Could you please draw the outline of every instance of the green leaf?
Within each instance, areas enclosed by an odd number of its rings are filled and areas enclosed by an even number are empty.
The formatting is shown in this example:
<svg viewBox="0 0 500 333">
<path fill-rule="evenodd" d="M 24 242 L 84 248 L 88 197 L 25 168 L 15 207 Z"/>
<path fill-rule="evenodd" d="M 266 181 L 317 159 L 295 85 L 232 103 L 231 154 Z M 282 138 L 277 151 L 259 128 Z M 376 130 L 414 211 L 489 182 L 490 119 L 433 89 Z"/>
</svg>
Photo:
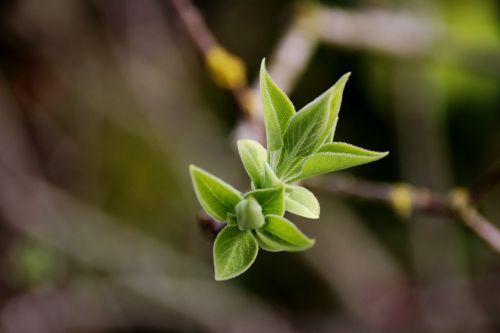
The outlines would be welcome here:
<svg viewBox="0 0 500 333">
<path fill-rule="evenodd" d="M 243 273 L 251 266 L 258 254 L 258 243 L 257 241 L 250 231 L 242 231 L 237 228 L 239 227 L 227 226 L 219 233 L 215 241 L 213 250 L 215 273 L 215 279 L 218 281 L 227 280 L 235 277 Z"/>
<path fill-rule="evenodd" d="M 289 185 L 287 188 L 287 193 L 285 202 L 286 204 L 286 210 L 294 214 L 308 218 L 314 219 L 318 219 L 320 214 L 320 206 L 318 201 L 312 192 L 303 187 L 299 186 Z"/>
<path fill-rule="evenodd" d="M 264 250 L 279 251 L 288 251 L 290 252 L 306 250 L 314 245 L 315 241 L 304 235 L 294 224 L 283 217 L 275 215 L 267 215 L 265 225 L 261 228 L 254 231 L 261 246 Z"/>
<path fill-rule="evenodd" d="M 253 232 L 256 239 L 261 249 L 271 252 L 280 252 L 284 251 L 280 246 L 276 246 L 276 245 L 273 241 L 269 241 L 267 237 L 261 237 L 256 231 L 258 230 L 254 230 Z"/>
<path fill-rule="evenodd" d="M 227 220 L 228 213 L 235 213 L 235 207 L 242 198 L 242 194 L 231 186 L 220 179 L 193 165 L 190 165 L 190 170 L 192 182 L 198 199 L 205 212 L 213 218 L 222 222 Z"/>
<path fill-rule="evenodd" d="M 333 140 L 339 113 L 342 101 L 343 93 L 346 84 L 351 74 L 350 72 L 345 74 L 337 81 L 332 89 L 331 99 L 330 104 L 330 114 L 328 122 L 328 126 L 326 131 L 325 143 L 332 142 Z"/>
<path fill-rule="evenodd" d="M 296 181 L 310 177 L 323 174 L 348 168 L 355 166 L 364 164 L 378 160 L 386 156 L 389 152 L 379 152 L 368 150 L 345 143 L 331 143 L 323 146 L 321 148 L 318 152 L 306 160 L 303 166 L 302 173 L 290 181 Z"/>
<path fill-rule="evenodd" d="M 271 152 L 281 149 L 283 141 L 283 135 L 287 124 L 290 118 L 296 113 L 292 103 L 286 95 L 271 79 L 265 68 L 265 60 L 263 60 L 261 64 L 260 75 L 260 83 L 261 97 L 263 105 L 263 110 L 266 130 L 267 146 L 268 150 Z"/>
<path fill-rule="evenodd" d="M 282 182 L 287 183 L 292 183 L 291 179 L 292 180 L 294 179 L 302 173 L 302 167 L 304 162 L 306 158 L 305 158 L 299 157 L 301 158 L 295 158 L 291 163 L 287 163 L 285 162 L 278 171 L 285 170 L 285 171 L 281 173 L 281 178 Z"/>
<path fill-rule="evenodd" d="M 329 143 L 333 142 L 333 140 L 335 132 L 338 122 L 339 117 L 337 116 L 335 120 L 331 131 L 327 137 L 324 143 L 326 144 Z"/>
<path fill-rule="evenodd" d="M 333 136 L 342 98 L 342 93 L 350 73 L 347 73 L 339 79 L 337 83 L 321 95 L 304 107 L 290 119 L 284 135 L 283 142 L 284 151 L 277 169 L 277 174 L 281 177 L 286 177 L 290 175 L 291 170 L 297 167 L 302 161 L 305 158 L 316 152 L 321 146 Z"/>
<path fill-rule="evenodd" d="M 262 188 L 265 180 L 265 166 L 267 162 L 267 152 L 265 148 L 256 141 L 252 140 L 239 140 L 237 144 L 241 160 L 242 160 L 244 167 L 256 188 Z"/>
<path fill-rule="evenodd" d="M 326 129 L 329 116 L 329 110 L 328 105 L 331 98 L 329 90 L 307 105 L 293 116 L 290 120 L 284 136 L 284 149 L 287 156 L 292 157 L 304 157 L 309 155 L 319 148 L 323 142 L 324 133 Z"/>
<path fill-rule="evenodd" d="M 282 185 L 282 182 L 277 176 L 272 169 L 268 163 L 266 163 L 265 166 L 264 175 L 264 179 L 263 188 L 266 188 L 280 186 Z"/>
<path fill-rule="evenodd" d="M 283 215 L 285 210 L 285 190 L 284 186 L 279 186 L 279 187 L 260 189 L 249 192 L 244 197 L 252 197 L 256 199 L 259 203 L 262 208 L 262 211 L 264 215 L 274 214 L 279 215 Z"/>
<path fill-rule="evenodd" d="M 242 200 L 236 205 L 237 219 L 238 225 L 240 230 L 248 230 L 255 229 L 259 228 L 263 226 L 265 221 L 263 213 L 262 208 L 259 203 L 254 197 L 249 197 Z"/>
</svg>

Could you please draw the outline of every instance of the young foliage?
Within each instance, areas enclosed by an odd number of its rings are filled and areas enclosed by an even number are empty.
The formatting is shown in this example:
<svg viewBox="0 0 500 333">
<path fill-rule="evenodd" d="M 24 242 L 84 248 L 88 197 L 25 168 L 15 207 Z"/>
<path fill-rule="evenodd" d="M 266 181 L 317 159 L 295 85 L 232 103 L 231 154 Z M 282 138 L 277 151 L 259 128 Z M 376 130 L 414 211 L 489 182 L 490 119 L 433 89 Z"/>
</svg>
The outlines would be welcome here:
<svg viewBox="0 0 500 333">
<path fill-rule="evenodd" d="M 384 157 L 389 153 L 372 151 L 357 147 L 353 145 L 345 143 L 331 143 L 321 147 L 318 152 L 308 158 L 303 165 L 302 171 L 293 181 L 301 180 L 310 177 L 344 169 L 364 164 L 375 161 Z"/>
<path fill-rule="evenodd" d="M 308 218 L 313 219 L 318 219 L 320 214 L 320 205 L 314 194 L 305 188 L 300 186 L 290 185 L 286 188 L 289 191 L 285 202 L 286 210 L 294 214 Z"/>
<path fill-rule="evenodd" d="M 270 251 L 291 251 L 289 252 L 306 250 L 314 245 L 315 241 L 304 235 L 294 224 L 283 217 L 276 215 L 270 215 L 266 217 L 266 222 L 262 228 L 255 230 L 255 233 L 262 248 Z"/>
<path fill-rule="evenodd" d="M 285 190 L 284 186 L 270 188 L 254 190 L 246 194 L 245 197 L 254 198 L 258 201 L 262 208 L 262 212 L 266 215 L 273 214 L 279 215 L 283 215 L 285 211 L 285 199 L 284 201 L 285 194 Z"/>
<path fill-rule="evenodd" d="M 260 77 L 260 83 L 261 97 L 263 105 L 263 109 L 266 126 L 266 130 L 267 146 L 270 152 L 273 152 L 281 149 L 283 141 L 283 135 L 289 119 L 296 113 L 292 103 L 286 95 L 271 79 L 265 68 L 265 60 L 263 60 L 261 64 Z"/>
<path fill-rule="evenodd" d="M 263 226 L 265 218 L 263 214 L 262 207 L 256 199 L 252 197 L 249 197 L 242 200 L 236 205 L 236 209 L 237 223 L 240 230 L 250 230 L 259 228 Z"/>
<path fill-rule="evenodd" d="M 278 175 L 286 174 L 286 170 L 291 168 L 293 164 L 310 155 L 317 151 L 322 144 L 331 137 L 333 138 L 333 132 L 339 109 L 343 91 L 347 80 L 350 74 L 346 74 L 332 87 L 320 96 L 296 113 L 290 120 L 284 136 L 284 144 L 282 157 L 282 161 L 278 167 Z"/>
<path fill-rule="evenodd" d="M 235 277 L 241 274 L 251 266 L 257 255 L 259 247 L 257 241 L 252 234 L 251 231 L 242 231 L 234 226 L 227 226 L 219 233 L 214 243 L 214 256 L 215 278 L 218 281 L 227 280 Z"/>
<path fill-rule="evenodd" d="M 293 183 L 311 177 L 375 161 L 389 153 L 371 151 L 345 143 L 333 142 L 336 127 L 344 89 L 350 73 L 344 75 L 328 90 L 297 112 L 286 95 L 272 80 L 267 72 L 263 60 L 260 72 L 260 83 L 267 142 L 267 149 L 254 140 L 238 140 L 238 149 L 243 165 L 251 180 L 251 191 L 243 194 L 218 178 L 194 166 L 190 167 L 192 181 L 199 201 L 204 210 L 213 218 L 227 224 L 218 235 L 214 244 L 215 280 L 226 280 L 238 276 L 249 268 L 255 259 L 259 248 L 270 252 L 285 251 L 293 252 L 305 250 L 313 246 L 315 241 L 305 235 L 291 222 L 284 218 L 285 211 L 311 219 L 318 219 L 320 214 L 320 205 L 314 194 L 305 188 Z"/>
<path fill-rule="evenodd" d="M 284 150 L 288 156 L 296 157 L 294 156 L 303 157 L 308 156 L 318 149 L 332 133 L 334 121 L 337 117 L 344 86 L 350 74 L 346 74 L 331 88 L 303 108 L 292 117 L 284 135 Z"/>
<path fill-rule="evenodd" d="M 242 198 L 242 194 L 231 186 L 220 179 L 193 165 L 190 166 L 191 177 L 198 200 L 207 214 L 221 222 L 226 222 L 228 213 L 235 214 L 235 207 Z"/>
<path fill-rule="evenodd" d="M 254 185 L 257 189 L 263 187 L 265 182 L 265 169 L 267 161 L 267 152 L 265 148 L 259 143 L 253 140 L 238 140 L 238 146 L 239 154 L 242 161 L 245 169 Z"/>
</svg>

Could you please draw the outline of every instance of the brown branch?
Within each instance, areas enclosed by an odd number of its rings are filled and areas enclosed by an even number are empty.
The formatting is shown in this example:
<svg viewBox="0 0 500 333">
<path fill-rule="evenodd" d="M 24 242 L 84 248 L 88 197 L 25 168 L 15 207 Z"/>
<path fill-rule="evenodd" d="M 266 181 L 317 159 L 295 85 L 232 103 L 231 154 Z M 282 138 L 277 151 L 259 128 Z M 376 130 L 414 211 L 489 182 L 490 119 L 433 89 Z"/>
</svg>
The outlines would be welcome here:
<svg viewBox="0 0 500 333">
<path fill-rule="evenodd" d="M 218 44 L 214 36 L 208 28 L 199 10 L 188 0 L 170 0 L 183 25 L 189 34 L 190 37 L 196 46 L 200 51 L 203 54 L 207 53 L 210 49 L 218 45 Z"/>
<path fill-rule="evenodd" d="M 206 62 L 207 68 L 217 85 L 224 89 L 230 90 L 244 117 L 251 117 L 252 113 L 250 89 L 248 88 L 245 70 L 244 62 L 236 56 L 231 54 L 222 47 L 206 24 L 205 20 L 200 12 L 190 0 L 169 0 L 193 43 Z"/>
<path fill-rule="evenodd" d="M 473 205 L 474 201 L 468 190 L 459 188 L 453 189 L 447 194 L 435 192 L 425 188 L 421 188 L 406 184 L 395 184 L 360 180 L 353 177 L 336 175 L 308 181 L 306 185 L 311 187 L 349 197 L 381 202 L 390 205 L 399 213 L 404 216 L 413 213 L 440 214 L 447 214 L 455 216 L 466 226 L 487 244 L 492 249 L 500 255 L 500 230 L 490 221 L 480 214 Z"/>
<path fill-rule="evenodd" d="M 451 192 L 449 203 L 450 208 L 464 223 L 468 227 L 479 237 L 496 252 L 500 254 L 500 230 L 478 212 L 472 204 L 471 199 L 467 191 L 459 189 Z"/>
<path fill-rule="evenodd" d="M 397 184 L 381 182 L 374 182 L 361 180 L 351 176 L 343 175 L 337 175 L 329 177 L 322 177 L 309 180 L 304 185 L 349 197 L 381 202 L 391 205 L 401 213 L 399 209 L 402 205 L 396 202 L 401 200 L 401 196 L 408 196 L 409 212 L 428 213 L 439 213 L 448 212 L 446 196 L 429 190 L 425 188 L 416 187 L 408 184 Z"/>
</svg>

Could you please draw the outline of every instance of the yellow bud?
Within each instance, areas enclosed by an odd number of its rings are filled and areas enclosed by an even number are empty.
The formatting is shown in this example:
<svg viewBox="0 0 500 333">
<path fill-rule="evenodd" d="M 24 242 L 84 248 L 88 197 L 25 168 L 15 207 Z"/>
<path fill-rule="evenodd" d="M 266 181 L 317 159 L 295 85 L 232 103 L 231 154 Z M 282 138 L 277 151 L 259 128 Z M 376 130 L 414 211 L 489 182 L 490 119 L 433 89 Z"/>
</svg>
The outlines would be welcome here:
<svg viewBox="0 0 500 333">
<path fill-rule="evenodd" d="M 206 54 L 206 61 L 207 67 L 217 85 L 225 89 L 234 89 L 243 87 L 246 83 L 246 73 L 245 66 L 242 60 L 236 56 L 231 54 L 221 47 L 217 46 L 208 50 Z"/>
<path fill-rule="evenodd" d="M 470 198 L 469 193 L 465 188 L 457 187 L 450 191 L 449 197 L 449 201 L 452 208 L 457 209 L 462 208 L 460 207 L 465 207 L 469 204 Z"/>
<path fill-rule="evenodd" d="M 414 195 L 412 187 L 408 185 L 404 184 L 397 184 L 392 187 L 389 195 L 391 204 L 393 208 L 401 217 L 406 218 L 410 216 L 412 212 Z"/>
</svg>

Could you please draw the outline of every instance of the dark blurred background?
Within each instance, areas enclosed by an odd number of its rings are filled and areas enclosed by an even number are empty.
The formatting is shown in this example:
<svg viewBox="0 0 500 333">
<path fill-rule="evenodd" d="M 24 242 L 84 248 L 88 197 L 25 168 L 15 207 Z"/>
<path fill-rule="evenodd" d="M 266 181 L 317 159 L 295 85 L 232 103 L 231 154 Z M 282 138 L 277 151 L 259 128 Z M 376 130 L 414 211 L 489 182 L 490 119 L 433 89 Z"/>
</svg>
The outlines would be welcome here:
<svg viewBox="0 0 500 333">
<path fill-rule="evenodd" d="M 1 333 L 198 332 L 500 332 L 500 257 L 452 216 L 402 215 L 386 204 L 347 198 L 324 190 L 316 191 L 322 207 L 321 220 L 313 222 L 294 218 L 303 230 L 318 241 L 314 248 L 304 253 L 261 253 L 250 271 L 230 282 L 214 282 L 212 267 L 212 241 L 198 225 L 199 208 L 189 179 L 188 165 L 194 162 L 245 191 L 250 184 L 234 148 L 236 139 L 253 135 L 241 128 L 241 111 L 230 93 L 219 88 L 207 73 L 204 62 L 169 0 L 10 0 L 0 2 L 0 327 Z M 331 86 L 344 72 L 353 71 L 346 89 L 335 140 L 390 153 L 386 159 L 325 177 L 357 177 L 371 181 L 406 182 L 443 193 L 456 186 L 470 187 L 498 162 L 500 150 L 500 4 L 494 0 L 459 0 L 419 1 L 390 0 L 284 1 L 194 1 L 219 43 L 245 61 L 250 84 L 256 80 L 261 59 L 266 57 L 271 75 L 299 108 Z M 482 199 L 478 208 L 491 222 L 500 224 L 500 192 L 498 188 Z"/>
</svg>

